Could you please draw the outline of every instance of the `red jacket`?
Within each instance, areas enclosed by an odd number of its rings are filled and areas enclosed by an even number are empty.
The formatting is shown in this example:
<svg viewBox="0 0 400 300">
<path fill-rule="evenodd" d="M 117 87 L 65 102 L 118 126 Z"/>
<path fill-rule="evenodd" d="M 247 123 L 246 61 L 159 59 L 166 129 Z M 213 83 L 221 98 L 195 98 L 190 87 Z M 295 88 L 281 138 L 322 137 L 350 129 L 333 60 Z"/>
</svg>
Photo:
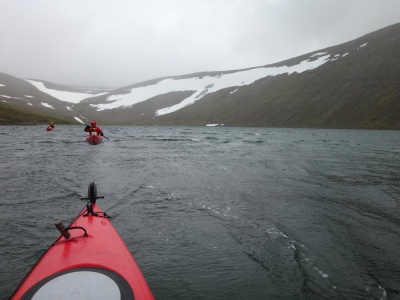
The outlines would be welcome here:
<svg viewBox="0 0 400 300">
<path fill-rule="evenodd" d="M 101 127 L 95 126 L 97 127 L 86 126 L 84 130 L 85 132 L 89 132 L 89 136 L 90 135 L 92 134 L 90 133 L 94 131 L 98 133 L 96 134 L 99 135 L 103 136 L 103 133 L 101 129 L 99 128 Z"/>
</svg>

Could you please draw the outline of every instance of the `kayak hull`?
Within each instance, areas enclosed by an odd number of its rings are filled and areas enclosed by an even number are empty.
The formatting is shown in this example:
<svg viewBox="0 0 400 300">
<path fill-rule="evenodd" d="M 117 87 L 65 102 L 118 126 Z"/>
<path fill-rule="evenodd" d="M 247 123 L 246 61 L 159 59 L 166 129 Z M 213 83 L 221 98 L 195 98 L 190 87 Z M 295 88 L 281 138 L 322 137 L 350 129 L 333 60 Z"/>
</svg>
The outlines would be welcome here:
<svg viewBox="0 0 400 300">
<path fill-rule="evenodd" d="M 51 126 L 47 127 L 46 131 L 47 130 L 48 131 L 52 131 L 56 129 L 53 127 L 49 127 Z"/>
<path fill-rule="evenodd" d="M 109 220 L 102 212 L 98 204 L 92 204 L 93 211 L 98 213 L 87 215 L 87 208 L 83 209 L 77 217 L 68 227 L 71 236 L 67 239 L 62 235 L 54 242 L 40 259 L 32 268 L 12 295 L 10 299 L 72 299 L 77 296 L 81 299 L 154 299 L 150 289 L 139 267 L 121 238 Z"/>
<path fill-rule="evenodd" d="M 100 144 L 101 143 L 103 139 L 102 136 L 98 135 L 89 135 L 86 139 L 87 142 L 92 145 Z"/>
</svg>

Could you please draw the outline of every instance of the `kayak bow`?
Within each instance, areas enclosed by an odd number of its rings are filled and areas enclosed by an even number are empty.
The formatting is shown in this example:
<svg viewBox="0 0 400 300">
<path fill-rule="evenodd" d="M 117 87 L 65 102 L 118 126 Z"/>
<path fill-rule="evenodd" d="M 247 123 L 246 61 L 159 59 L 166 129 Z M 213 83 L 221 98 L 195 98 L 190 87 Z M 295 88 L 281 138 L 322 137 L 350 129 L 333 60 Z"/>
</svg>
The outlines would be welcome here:
<svg viewBox="0 0 400 300">
<path fill-rule="evenodd" d="M 55 224 L 62 234 L 49 248 L 28 273 L 14 292 L 10 299 L 139 299 L 155 299 L 139 267 L 123 241 L 109 220 L 109 218 L 96 203 L 96 199 L 105 197 L 97 197 L 97 189 L 95 183 L 90 183 L 88 191 L 88 198 L 81 198 L 89 200 L 87 205 L 71 223 L 66 229 L 59 221 Z"/>
<path fill-rule="evenodd" d="M 97 134 L 97 133 L 93 134 L 92 134 L 88 136 L 87 135 L 86 141 L 90 144 L 94 145 L 98 144 L 102 142 L 102 136 L 98 135 Z"/>
</svg>

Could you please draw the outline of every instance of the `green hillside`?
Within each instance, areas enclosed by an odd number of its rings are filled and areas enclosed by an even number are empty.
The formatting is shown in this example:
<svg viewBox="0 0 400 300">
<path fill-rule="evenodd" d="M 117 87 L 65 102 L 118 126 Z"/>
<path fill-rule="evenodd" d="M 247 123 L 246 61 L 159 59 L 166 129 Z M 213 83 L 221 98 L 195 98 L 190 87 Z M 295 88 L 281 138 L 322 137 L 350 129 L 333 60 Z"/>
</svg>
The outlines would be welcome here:
<svg viewBox="0 0 400 300">
<path fill-rule="evenodd" d="M 0 125 L 29 125 L 48 124 L 51 120 L 57 124 L 74 124 L 69 119 L 63 118 L 55 117 L 51 115 L 45 115 L 22 109 L 18 107 L 13 107 L 6 104 L 0 103 Z"/>
</svg>

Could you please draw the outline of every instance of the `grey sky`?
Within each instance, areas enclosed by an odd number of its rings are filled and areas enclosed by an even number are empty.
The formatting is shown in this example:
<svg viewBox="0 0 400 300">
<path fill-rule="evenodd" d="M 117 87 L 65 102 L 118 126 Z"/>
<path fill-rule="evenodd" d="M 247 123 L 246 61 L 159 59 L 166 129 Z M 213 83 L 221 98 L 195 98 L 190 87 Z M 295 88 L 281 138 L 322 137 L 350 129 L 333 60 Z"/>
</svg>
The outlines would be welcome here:
<svg viewBox="0 0 400 300">
<path fill-rule="evenodd" d="M 0 0 L 0 72 L 23 78 L 35 78 L 57 83 L 90 86 L 119 87 L 163 76 L 180 75 L 204 71 L 217 71 L 237 69 L 270 64 L 313 51 L 345 42 L 390 25 L 400 22 L 400 0 L 145 0 L 69 0 L 65 1 L 47 0 Z"/>
</svg>

